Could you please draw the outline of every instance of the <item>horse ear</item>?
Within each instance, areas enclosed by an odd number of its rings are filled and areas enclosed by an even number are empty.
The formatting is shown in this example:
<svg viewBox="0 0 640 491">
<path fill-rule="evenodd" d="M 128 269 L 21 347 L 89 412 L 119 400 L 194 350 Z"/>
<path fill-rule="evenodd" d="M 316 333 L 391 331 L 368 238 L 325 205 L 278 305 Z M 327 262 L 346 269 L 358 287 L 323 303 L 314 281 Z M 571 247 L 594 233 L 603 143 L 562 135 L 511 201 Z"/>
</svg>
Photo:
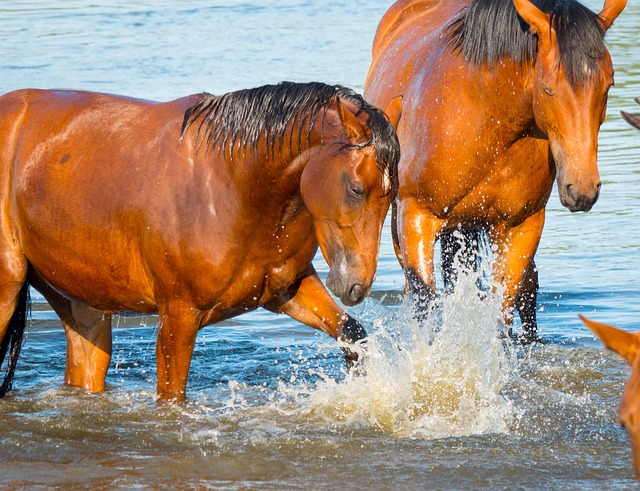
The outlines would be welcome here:
<svg viewBox="0 0 640 491">
<path fill-rule="evenodd" d="M 633 364 L 640 350 L 640 333 L 632 333 L 601 323 L 590 320 L 579 314 L 581 319 L 590 330 L 600 338 L 607 348 L 615 352 L 627 360 L 628 364 Z"/>
<path fill-rule="evenodd" d="M 616 19 L 626 6 L 628 0 L 606 0 L 602 10 L 599 15 L 599 16 L 603 23 L 606 30 L 608 30 Z"/>
<path fill-rule="evenodd" d="M 546 37 L 550 30 L 550 16 L 539 9 L 529 0 L 514 0 L 515 7 L 518 13 L 523 20 L 528 23 L 532 32 L 538 35 L 538 39 Z"/>
<path fill-rule="evenodd" d="M 392 126 L 397 129 L 402 113 L 402 103 L 403 97 L 399 96 L 392 100 L 384 111 L 388 118 Z"/>
<path fill-rule="evenodd" d="M 623 111 L 619 111 L 624 119 L 631 125 L 639 129 L 640 129 L 640 114 L 633 114 L 627 113 Z"/>
<path fill-rule="evenodd" d="M 362 125 L 355 115 L 345 108 L 339 97 L 336 97 L 336 105 L 341 124 L 348 139 L 352 142 L 362 141 L 367 139 L 366 134 Z"/>
</svg>

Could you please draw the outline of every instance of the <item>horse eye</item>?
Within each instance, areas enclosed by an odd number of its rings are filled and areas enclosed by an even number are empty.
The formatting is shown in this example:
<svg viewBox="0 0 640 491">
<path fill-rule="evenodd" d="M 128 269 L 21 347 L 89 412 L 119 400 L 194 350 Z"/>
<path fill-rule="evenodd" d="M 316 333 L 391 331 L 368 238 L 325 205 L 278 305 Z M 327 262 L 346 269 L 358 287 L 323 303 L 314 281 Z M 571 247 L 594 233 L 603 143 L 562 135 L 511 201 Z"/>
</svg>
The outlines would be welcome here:
<svg viewBox="0 0 640 491">
<path fill-rule="evenodd" d="M 349 187 L 349 192 L 354 198 L 358 199 L 362 199 L 364 198 L 366 194 L 364 189 L 362 186 L 355 184 L 349 184 L 348 189 Z"/>
<path fill-rule="evenodd" d="M 543 86 L 543 89 L 546 94 L 550 96 L 553 96 L 553 90 L 545 86 Z"/>
</svg>

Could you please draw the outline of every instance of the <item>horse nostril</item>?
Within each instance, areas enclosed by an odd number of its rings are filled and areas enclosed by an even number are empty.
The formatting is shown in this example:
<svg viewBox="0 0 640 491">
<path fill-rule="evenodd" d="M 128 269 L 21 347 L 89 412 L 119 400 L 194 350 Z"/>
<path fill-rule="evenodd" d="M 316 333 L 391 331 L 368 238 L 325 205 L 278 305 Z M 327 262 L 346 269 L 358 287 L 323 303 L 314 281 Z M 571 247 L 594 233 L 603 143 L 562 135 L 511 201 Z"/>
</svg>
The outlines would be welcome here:
<svg viewBox="0 0 640 491">
<path fill-rule="evenodd" d="M 567 184 L 566 187 L 566 192 L 567 196 L 573 198 L 572 191 L 573 185 L 571 184 Z"/>
<path fill-rule="evenodd" d="M 359 284 L 354 284 L 351 288 L 349 293 L 349 297 L 351 301 L 355 303 L 359 303 L 364 298 L 366 291 L 366 290 L 363 285 Z"/>
</svg>

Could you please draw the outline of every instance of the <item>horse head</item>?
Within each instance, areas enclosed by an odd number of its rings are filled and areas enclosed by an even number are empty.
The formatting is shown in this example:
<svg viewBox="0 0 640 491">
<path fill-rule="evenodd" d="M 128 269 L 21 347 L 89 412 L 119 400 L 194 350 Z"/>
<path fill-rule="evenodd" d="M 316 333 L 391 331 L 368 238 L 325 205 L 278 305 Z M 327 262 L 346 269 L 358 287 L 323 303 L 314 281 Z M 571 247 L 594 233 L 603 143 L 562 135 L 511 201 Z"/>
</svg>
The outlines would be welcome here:
<svg viewBox="0 0 640 491">
<path fill-rule="evenodd" d="M 317 147 L 320 154 L 312 157 L 306 165 L 301 178 L 301 193 L 304 204 L 314 220 L 314 228 L 320 249 L 330 268 L 326 282 L 328 287 L 346 305 L 356 305 L 369 293 L 374 278 L 383 223 L 397 187 L 397 167 L 400 153 L 398 140 L 392 123 L 380 110 L 349 94 L 335 97 L 335 102 L 325 115 L 322 134 L 323 145 Z M 399 109 L 391 108 L 391 112 L 399 118 Z M 391 105 L 396 106 L 402 104 L 399 100 Z"/>
<path fill-rule="evenodd" d="M 597 15 L 575 1 L 556 2 L 551 13 L 545 13 L 528 0 L 514 0 L 517 12 L 537 37 L 537 49 L 531 83 L 534 116 L 537 127 L 548 136 L 551 151 L 556 167 L 558 189 L 561 203 L 571 211 L 588 211 L 597 201 L 601 184 L 597 166 L 598 131 L 605 118 L 608 91 L 613 84 L 613 69 L 611 59 L 604 43 L 604 34 L 624 8 L 627 0 L 606 0 L 603 10 Z"/>
<path fill-rule="evenodd" d="M 622 111 L 621 110 L 621 114 L 626 121 L 631 125 L 639 129 L 640 129 L 640 114 L 632 114 Z M 636 103 L 640 104 L 640 98 L 636 98 L 635 101 Z"/>
<path fill-rule="evenodd" d="M 632 446 L 632 457 L 636 476 L 640 481 L 640 355 L 640 333 L 630 333 L 602 323 L 596 322 L 580 316 L 585 325 L 600 338 L 607 348 L 619 354 L 631 365 L 632 371 L 627 383 L 619 410 L 619 417 L 631 440 Z"/>
</svg>

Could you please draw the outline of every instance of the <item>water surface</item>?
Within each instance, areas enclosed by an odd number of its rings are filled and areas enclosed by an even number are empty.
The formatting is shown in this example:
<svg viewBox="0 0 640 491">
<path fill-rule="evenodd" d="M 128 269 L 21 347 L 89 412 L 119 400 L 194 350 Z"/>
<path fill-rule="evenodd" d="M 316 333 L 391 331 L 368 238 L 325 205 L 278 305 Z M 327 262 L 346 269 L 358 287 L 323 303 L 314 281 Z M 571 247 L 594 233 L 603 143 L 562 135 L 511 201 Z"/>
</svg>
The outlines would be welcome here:
<svg viewBox="0 0 640 491">
<path fill-rule="evenodd" d="M 537 259 L 541 286 L 539 321 L 546 345 L 523 350 L 495 337 L 498 301 L 479 301 L 470 277 L 454 295 L 443 300 L 434 319 L 418 327 L 402 300 L 403 279 L 386 226 L 373 295 L 364 304 L 349 310 L 369 328 L 371 363 L 367 377 L 351 379 L 345 374 L 339 350 L 327 337 L 285 317 L 259 311 L 205 329 L 199 333 L 189 380 L 189 401 L 184 407 L 158 406 L 155 401 L 155 317 L 118 318 L 114 336 L 114 354 L 105 394 L 89 394 L 63 385 L 66 341 L 52 310 L 36 294 L 33 320 L 15 379 L 15 389 L 0 405 L 0 486 L 6 489 L 333 489 L 356 488 L 391 489 L 626 489 L 635 486 L 626 434 L 617 424 L 616 410 L 628 371 L 617 357 L 604 351 L 578 321 L 577 313 L 637 330 L 640 310 L 640 219 L 640 133 L 623 123 L 618 110 L 634 110 L 633 97 L 640 97 L 640 51 L 636 45 L 640 24 L 640 5 L 632 0 L 607 37 L 617 74 L 600 140 L 600 168 L 603 184 L 600 201 L 589 214 L 569 214 L 553 194 Z M 377 22 L 391 2 L 368 0 L 357 2 L 272 1 L 238 2 L 161 0 L 48 2 L 33 0 L 0 3 L 0 92 L 26 87 L 88 89 L 165 101 L 199 91 L 218 93 L 284 80 L 337 82 L 361 91 L 370 60 L 370 47 Z M 325 275 L 326 267 L 319 257 L 316 265 Z"/>
</svg>

